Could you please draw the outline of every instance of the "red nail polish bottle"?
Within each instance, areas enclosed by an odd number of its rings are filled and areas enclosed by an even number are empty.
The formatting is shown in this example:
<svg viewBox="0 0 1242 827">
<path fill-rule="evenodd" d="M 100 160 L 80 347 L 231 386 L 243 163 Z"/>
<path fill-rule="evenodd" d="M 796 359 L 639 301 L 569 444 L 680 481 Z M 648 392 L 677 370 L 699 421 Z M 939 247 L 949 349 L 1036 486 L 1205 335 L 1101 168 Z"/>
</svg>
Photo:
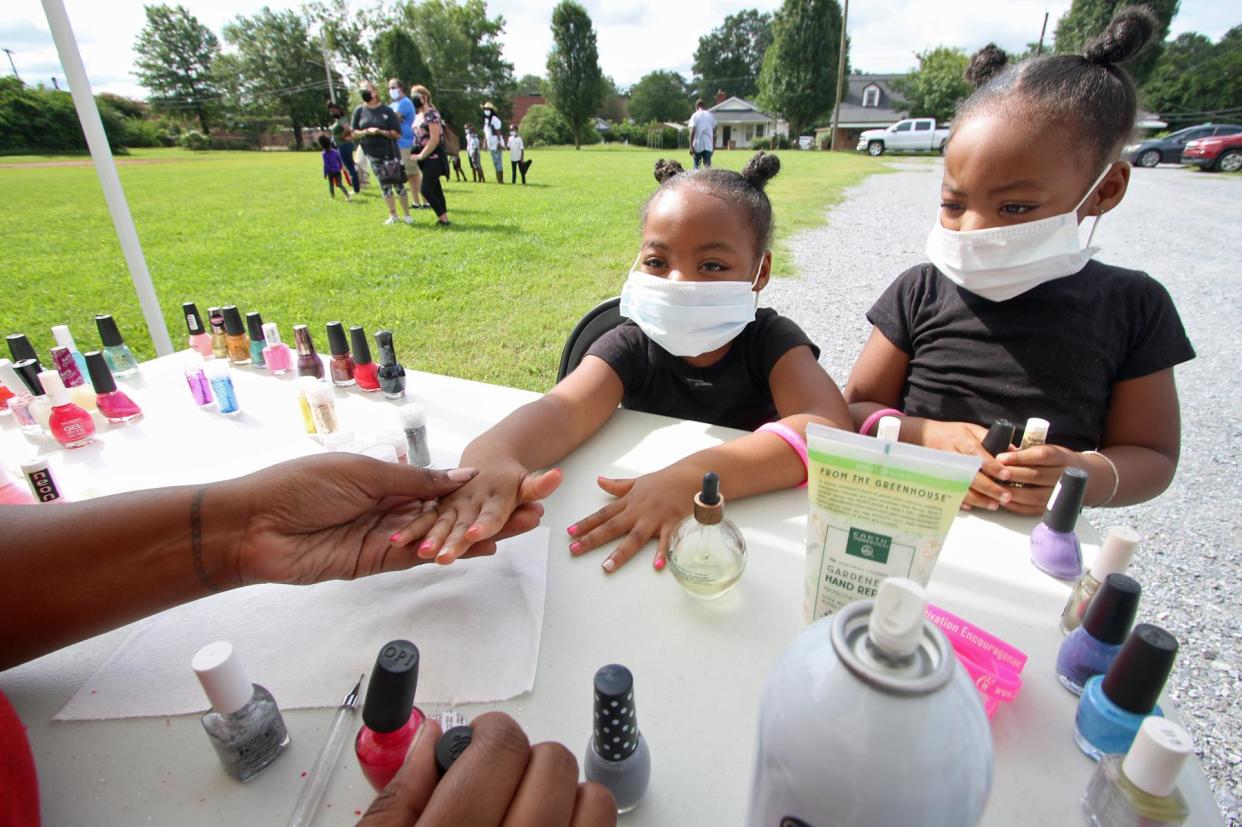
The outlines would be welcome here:
<svg viewBox="0 0 1242 827">
<path fill-rule="evenodd" d="M 380 387 L 378 376 L 378 365 L 373 362 L 364 328 L 358 325 L 353 325 L 350 329 L 352 356 L 354 364 L 354 374 L 357 387 L 367 392 L 378 391 Z"/>
<path fill-rule="evenodd" d="M 74 448 L 86 445 L 93 441 L 95 430 L 94 422 L 88 412 L 72 402 L 62 380 L 56 371 L 43 371 L 39 376 L 40 381 L 46 390 L 51 402 L 51 411 L 49 421 L 49 429 L 58 443 L 66 448 Z"/>
<path fill-rule="evenodd" d="M 117 389 L 117 385 L 102 353 L 98 351 L 92 351 L 85 354 L 89 374 L 96 394 L 96 400 L 99 411 L 111 423 L 122 423 L 136 420 L 142 416 L 142 410 L 125 394 Z"/>
<path fill-rule="evenodd" d="M 419 651 L 413 643 L 403 640 L 395 640 L 385 645 L 380 652 L 368 685 L 362 715 L 364 722 L 357 735 L 355 749 L 359 764 L 369 783 L 378 791 L 387 786 L 402 765 L 413 739 L 425 719 L 423 712 L 413 704 L 419 670 Z"/>
</svg>

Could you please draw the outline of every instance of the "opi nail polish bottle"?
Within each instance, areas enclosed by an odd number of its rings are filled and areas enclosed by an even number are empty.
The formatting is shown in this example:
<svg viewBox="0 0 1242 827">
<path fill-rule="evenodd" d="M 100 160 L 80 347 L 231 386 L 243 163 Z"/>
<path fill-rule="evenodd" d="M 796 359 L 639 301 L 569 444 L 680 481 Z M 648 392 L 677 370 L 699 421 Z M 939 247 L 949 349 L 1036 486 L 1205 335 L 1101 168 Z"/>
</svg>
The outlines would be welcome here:
<svg viewBox="0 0 1242 827">
<path fill-rule="evenodd" d="M 256 368 L 266 368 L 265 357 L 266 345 L 261 314 L 257 312 L 246 313 L 246 321 L 250 344 L 249 346 L 251 362 Z"/>
<path fill-rule="evenodd" d="M 102 353 L 98 351 L 92 351 L 85 355 L 92 384 L 97 397 L 98 410 L 111 423 L 117 424 L 133 421 L 142 417 L 142 411 L 132 399 L 119 390 Z"/>
<path fill-rule="evenodd" d="M 1189 813 L 1188 804 L 1176 786 L 1177 776 L 1194 747 L 1190 736 L 1180 725 L 1155 716 L 1144 719 L 1129 750 L 1125 755 L 1104 755 L 1084 794 L 1082 805 L 1089 824 L 1104 827 L 1172 827 L 1183 824 Z"/>
<path fill-rule="evenodd" d="M 188 335 L 188 348 L 206 357 L 212 357 L 214 353 L 212 345 L 212 337 L 203 324 L 202 318 L 194 302 L 185 302 L 182 306 L 183 313 L 186 323 Z"/>
<path fill-rule="evenodd" d="M 1105 540 L 1087 572 L 1078 580 L 1061 615 L 1060 630 L 1067 635 L 1079 626 L 1090 602 L 1107 576 L 1113 573 L 1125 573 L 1140 542 L 1140 537 L 1134 529 L 1126 526 L 1114 526 L 1109 529 Z"/>
<path fill-rule="evenodd" d="M 302 417 L 305 431 L 313 435 L 317 433 L 314 418 L 311 411 L 309 400 L 309 395 L 312 389 L 316 387 L 321 381 L 312 376 L 298 378 L 297 396 Z"/>
<path fill-rule="evenodd" d="M 11 394 L 8 401 L 8 407 L 20 429 L 26 434 L 36 434 L 41 433 L 40 427 L 31 410 L 34 399 L 27 386 L 19 376 L 12 363 L 7 359 L 0 359 L 0 382 Z"/>
<path fill-rule="evenodd" d="M 1108 576 L 1103 587 L 1092 601 L 1082 625 L 1071 633 L 1062 643 L 1056 661 L 1056 670 L 1060 683 L 1073 694 L 1080 695 L 1087 680 L 1096 675 L 1105 674 L 1124 642 L 1136 615 L 1141 592 L 1138 582 L 1123 574 L 1115 573 Z"/>
<path fill-rule="evenodd" d="M 613 793 L 620 814 L 628 813 L 637 807 L 646 791 L 650 780 L 651 762 L 649 747 L 637 724 L 632 672 L 622 665 L 611 664 L 600 668 L 594 675 L 594 710 L 593 733 L 588 744 L 584 766 L 585 779 L 603 785 Z"/>
<path fill-rule="evenodd" d="M 426 716 L 414 703 L 419 671 L 419 651 L 413 643 L 405 640 L 393 640 L 381 649 L 369 681 L 362 713 L 363 722 L 355 741 L 356 756 L 365 777 L 376 790 L 382 790 L 391 780 L 403 763 L 410 746 Z"/>
<path fill-rule="evenodd" d="M 105 357 L 114 376 L 122 377 L 131 375 L 138 372 L 139 368 L 138 364 L 130 349 L 124 342 L 115 320 L 111 315 L 96 315 L 97 328 L 100 335 Z"/>
<path fill-rule="evenodd" d="M 202 648 L 194 655 L 191 664 L 213 708 L 202 715 L 202 725 L 226 772 L 239 781 L 248 781 L 268 766 L 290 746 L 291 740 L 275 699 L 265 687 L 250 682 L 232 645 L 224 641 L 217 641 Z"/>
<path fill-rule="evenodd" d="M 200 408 L 211 404 L 213 400 L 210 384 L 204 371 L 204 359 L 201 353 L 196 351 L 188 354 L 182 365 L 183 373 L 196 405 Z"/>
<path fill-rule="evenodd" d="M 42 435 L 50 437 L 51 400 L 47 394 L 40 378 L 42 367 L 36 359 L 24 359 L 12 365 L 22 381 L 33 397 L 29 404 L 28 412 L 37 423 Z"/>
<path fill-rule="evenodd" d="M 205 364 L 205 371 L 215 397 L 218 412 L 223 415 L 232 415 L 238 413 L 240 409 L 238 403 L 229 365 L 227 360 L 215 359 Z"/>
<path fill-rule="evenodd" d="M 262 327 L 263 338 L 265 345 L 262 354 L 262 360 L 270 374 L 277 375 L 286 373 L 291 369 L 292 361 L 289 347 L 282 342 L 277 325 L 273 323 L 265 323 Z"/>
<path fill-rule="evenodd" d="M 315 350 L 309 330 L 306 325 L 294 325 L 295 344 L 298 352 L 297 367 L 299 376 L 312 376 L 319 379 L 323 379 L 324 373 L 323 366 Z"/>
<path fill-rule="evenodd" d="M 9 349 L 14 363 L 20 362 L 26 360 L 33 360 L 38 361 L 37 352 L 25 334 L 11 334 L 6 337 Z"/>
<path fill-rule="evenodd" d="M 1049 420 L 1033 417 L 1028 419 L 1023 431 L 1023 437 L 1018 450 L 1025 450 L 1029 448 L 1045 445 L 1050 427 Z"/>
<path fill-rule="evenodd" d="M 335 395 L 333 386 L 325 382 L 316 381 L 315 386 L 309 386 L 306 391 L 306 399 L 315 428 L 315 432 L 321 437 L 325 437 L 329 434 L 336 432 L 339 428 L 335 410 Z"/>
<path fill-rule="evenodd" d="M 211 329 L 212 353 L 215 358 L 225 359 L 229 357 L 224 317 L 220 307 L 209 307 L 209 322 Z"/>
<path fill-rule="evenodd" d="M 390 399 L 399 399 L 405 396 L 405 368 L 397 361 L 393 344 L 391 331 L 384 330 L 376 333 L 375 338 L 380 354 L 380 363 L 378 371 L 378 379 L 385 396 Z"/>
<path fill-rule="evenodd" d="M 239 309 L 234 305 L 229 305 L 222 308 L 222 312 L 226 333 L 226 345 L 229 359 L 233 365 L 241 366 L 251 364 L 250 341 L 246 334 L 241 315 Z"/>
<path fill-rule="evenodd" d="M 1009 450 L 1016 430 L 1015 423 L 1005 419 L 998 419 L 991 426 L 982 443 L 983 448 L 994 457 Z"/>
<path fill-rule="evenodd" d="M 1098 761 L 1102 755 L 1123 753 L 1128 750 L 1143 719 L 1149 715 L 1164 716 L 1157 700 L 1171 671 L 1178 649 L 1177 640 L 1161 627 L 1142 623 L 1135 626 L 1106 674 L 1091 678 L 1085 685 L 1075 718 L 1075 742 L 1084 753 Z"/>
<path fill-rule="evenodd" d="M 1030 543 L 1032 563 L 1043 572 L 1060 579 L 1074 579 L 1082 574 L 1081 542 L 1075 532 L 1075 526 L 1084 501 L 1088 483 L 1088 473 L 1074 466 L 1066 469 L 1051 495 L 1042 521 L 1032 533 Z"/>
<path fill-rule="evenodd" d="M 62 503 L 66 501 L 50 471 L 48 460 L 45 456 L 40 456 L 21 464 L 22 473 L 26 478 L 36 502 L 40 504 L 49 504 Z"/>
<path fill-rule="evenodd" d="M 436 746 L 435 752 L 437 769 L 440 777 L 444 776 L 465 750 L 472 742 L 473 733 L 472 726 L 462 725 L 444 731 Z"/>
<path fill-rule="evenodd" d="M 2 466 L 0 466 L 0 504 L 7 505 L 27 505 L 36 503 L 34 497 L 23 487 L 9 477 Z"/>
<path fill-rule="evenodd" d="M 327 332 L 331 356 L 330 365 L 331 380 L 334 385 L 343 387 L 355 384 L 355 367 L 346 338 L 344 329 L 340 320 L 327 323 Z"/>
<path fill-rule="evenodd" d="M 63 447 L 69 449 L 85 446 L 93 441 L 95 432 L 95 424 L 89 413 L 81 407 L 73 402 L 59 375 L 54 371 L 48 370 L 40 373 L 39 378 L 50 398 L 51 410 L 49 424 L 52 437 Z"/>
<path fill-rule="evenodd" d="M 724 499 L 719 490 L 719 477 L 714 471 L 704 474 L 701 491 L 693 497 L 693 514 L 679 523 L 669 544 L 668 555 L 669 566 L 675 579 L 692 596 L 707 599 L 714 599 L 724 594 L 739 580 L 746 566 L 746 545 L 741 532 L 733 522 L 725 518 L 723 513 Z"/>
<path fill-rule="evenodd" d="M 357 387 L 366 392 L 380 391 L 380 385 L 378 377 L 378 365 L 373 362 L 369 345 L 364 328 L 358 325 L 352 325 L 350 331 L 352 358 L 354 362 L 354 371 Z"/>
<path fill-rule="evenodd" d="M 57 346 L 68 348 L 80 374 L 85 375 L 87 371 L 86 363 L 83 354 L 79 350 L 67 325 L 57 325 L 50 328 Z"/>
<path fill-rule="evenodd" d="M 426 412 L 422 405 L 415 403 L 409 403 L 402 406 L 398 411 L 407 447 L 408 463 L 416 467 L 430 467 L 431 461 L 426 424 Z"/>
<path fill-rule="evenodd" d="M 87 411 L 96 411 L 96 394 L 86 382 L 83 374 L 68 347 L 58 345 L 51 350 L 53 364 L 68 392 L 72 401 Z"/>
</svg>

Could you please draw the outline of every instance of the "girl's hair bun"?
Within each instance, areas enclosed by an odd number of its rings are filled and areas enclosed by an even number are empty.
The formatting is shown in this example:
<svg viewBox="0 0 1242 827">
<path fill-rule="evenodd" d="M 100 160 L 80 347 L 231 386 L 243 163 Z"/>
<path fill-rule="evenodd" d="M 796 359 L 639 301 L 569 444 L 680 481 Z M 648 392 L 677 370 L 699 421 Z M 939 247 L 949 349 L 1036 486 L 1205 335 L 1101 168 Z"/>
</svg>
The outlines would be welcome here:
<svg viewBox="0 0 1242 827">
<path fill-rule="evenodd" d="M 662 185 L 670 179 L 679 174 L 683 173 L 684 169 L 678 161 L 667 159 L 660 159 L 655 163 L 654 174 L 656 181 Z"/>
<path fill-rule="evenodd" d="M 1155 14 L 1149 6 L 1124 6 L 1113 17 L 1104 32 L 1087 43 L 1084 49 L 1084 56 L 1088 62 L 1105 66 L 1124 63 L 1137 55 L 1152 38 L 1159 27 L 1159 22 Z"/>
<path fill-rule="evenodd" d="M 1009 59 L 1008 54 L 993 43 L 989 43 L 973 55 L 965 72 L 965 79 L 975 88 L 981 87 L 998 74 L 1007 66 Z"/>
<path fill-rule="evenodd" d="M 780 161 L 778 157 L 760 150 L 749 160 L 741 172 L 742 179 L 758 190 L 763 190 L 767 182 L 780 171 Z"/>
</svg>

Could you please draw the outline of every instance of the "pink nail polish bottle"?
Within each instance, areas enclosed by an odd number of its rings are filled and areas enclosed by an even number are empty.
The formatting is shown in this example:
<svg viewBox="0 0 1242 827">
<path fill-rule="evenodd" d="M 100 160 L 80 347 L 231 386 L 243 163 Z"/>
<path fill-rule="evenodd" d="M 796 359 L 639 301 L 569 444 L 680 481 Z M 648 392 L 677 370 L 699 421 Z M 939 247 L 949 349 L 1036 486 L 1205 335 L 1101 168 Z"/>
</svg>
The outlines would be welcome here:
<svg viewBox="0 0 1242 827">
<path fill-rule="evenodd" d="M 44 371 L 39 374 L 40 381 L 50 398 L 51 410 L 49 421 L 49 429 L 54 439 L 65 448 L 75 448 L 84 446 L 93 441 L 95 430 L 94 422 L 88 412 L 72 402 L 62 380 L 56 371 Z"/>
<path fill-rule="evenodd" d="M 273 323 L 263 323 L 262 329 L 266 345 L 263 350 L 263 359 L 269 374 L 276 375 L 287 373 L 292 368 L 292 360 L 290 348 L 281 341 L 277 325 Z"/>
<path fill-rule="evenodd" d="M 364 722 L 357 735 L 355 748 L 360 767 L 370 784 L 378 791 L 387 786 L 402 765 L 412 742 L 425 719 L 423 712 L 413 704 L 418 677 L 419 651 L 413 643 L 403 640 L 395 640 L 385 645 L 379 654 L 368 684 L 362 715 Z"/>
<path fill-rule="evenodd" d="M 206 358 L 210 358 L 214 356 L 212 337 L 203 324 L 202 318 L 194 302 L 185 302 L 182 306 L 186 322 L 189 348 L 201 354 Z"/>
<path fill-rule="evenodd" d="M 85 354 L 86 361 L 92 384 L 95 390 L 98 409 L 110 423 L 120 423 L 129 422 L 142 417 L 142 410 L 126 394 L 118 390 L 112 374 L 102 353 L 97 350 Z"/>
</svg>

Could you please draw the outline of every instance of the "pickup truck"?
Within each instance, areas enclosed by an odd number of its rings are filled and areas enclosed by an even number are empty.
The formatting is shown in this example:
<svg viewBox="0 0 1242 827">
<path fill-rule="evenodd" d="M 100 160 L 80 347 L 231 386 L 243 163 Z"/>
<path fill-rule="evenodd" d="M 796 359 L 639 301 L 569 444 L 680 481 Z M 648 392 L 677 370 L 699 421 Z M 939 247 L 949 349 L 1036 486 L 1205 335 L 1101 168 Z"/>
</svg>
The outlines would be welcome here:
<svg viewBox="0 0 1242 827">
<path fill-rule="evenodd" d="M 930 118 L 903 119 L 884 129 L 865 130 L 860 135 L 856 151 L 866 151 L 870 156 L 879 157 L 886 151 L 937 151 L 943 153 L 950 131 L 948 127 L 937 128 L 936 120 Z"/>
</svg>

